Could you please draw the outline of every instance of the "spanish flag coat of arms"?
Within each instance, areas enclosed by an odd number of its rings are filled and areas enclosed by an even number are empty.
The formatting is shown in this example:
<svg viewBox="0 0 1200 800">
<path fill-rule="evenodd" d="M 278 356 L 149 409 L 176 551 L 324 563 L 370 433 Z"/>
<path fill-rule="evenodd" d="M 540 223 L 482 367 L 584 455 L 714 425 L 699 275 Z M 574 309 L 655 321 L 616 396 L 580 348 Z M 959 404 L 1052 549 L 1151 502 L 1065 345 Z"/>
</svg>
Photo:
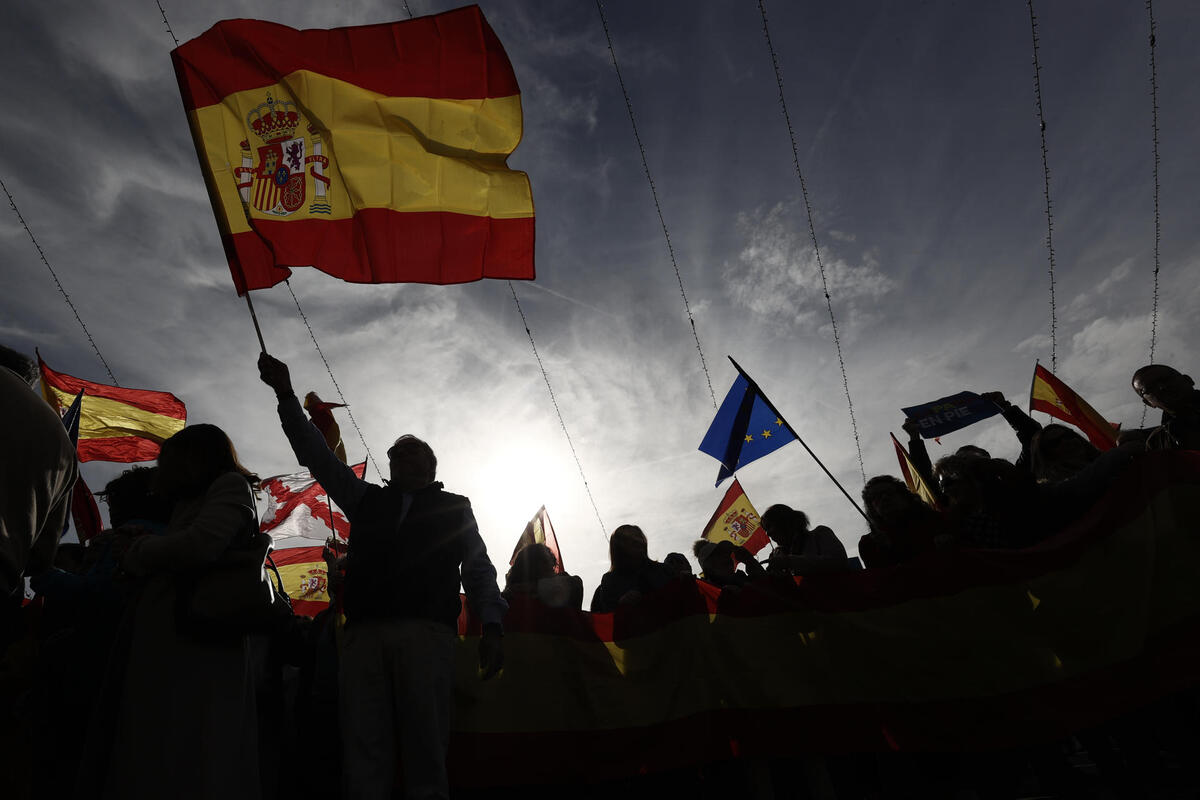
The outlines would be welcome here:
<svg viewBox="0 0 1200 800">
<path fill-rule="evenodd" d="M 311 266 L 353 283 L 406 282 L 445 284 L 492 278 L 533 279 L 534 211 L 528 175 L 507 167 L 506 160 L 521 141 L 523 120 L 518 83 L 502 45 L 476 5 L 409 21 L 327 30 L 297 30 L 266 21 L 225 20 L 171 52 L 177 78 L 237 292 L 272 286 L 290 275 L 289 267 Z"/>
</svg>

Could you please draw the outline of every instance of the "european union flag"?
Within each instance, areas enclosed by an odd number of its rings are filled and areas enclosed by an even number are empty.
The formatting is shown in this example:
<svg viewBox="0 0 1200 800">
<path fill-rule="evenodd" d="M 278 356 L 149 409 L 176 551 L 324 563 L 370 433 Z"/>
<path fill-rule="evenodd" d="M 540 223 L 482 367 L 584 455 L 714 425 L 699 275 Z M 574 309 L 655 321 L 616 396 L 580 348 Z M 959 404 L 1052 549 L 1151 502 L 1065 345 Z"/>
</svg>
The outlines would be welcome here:
<svg viewBox="0 0 1200 800">
<path fill-rule="evenodd" d="M 752 384 L 744 375 L 739 374 L 721 405 L 698 449 L 712 456 L 722 463 L 716 483 L 718 486 L 739 468 L 778 449 L 796 438 L 782 418 L 773 411 L 757 386 Z"/>
</svg>

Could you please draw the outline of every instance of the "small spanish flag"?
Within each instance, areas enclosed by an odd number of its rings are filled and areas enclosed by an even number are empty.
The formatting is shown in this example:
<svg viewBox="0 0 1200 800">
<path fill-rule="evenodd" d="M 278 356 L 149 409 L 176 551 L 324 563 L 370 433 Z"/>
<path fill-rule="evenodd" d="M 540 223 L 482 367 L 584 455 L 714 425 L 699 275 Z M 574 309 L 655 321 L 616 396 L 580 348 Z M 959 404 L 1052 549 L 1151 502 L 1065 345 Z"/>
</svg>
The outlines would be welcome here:
<svg viewBox="0 0 1200 800">
<path fill-rule="evenodd" d="M 1106 420 L 1080 396 L 1039 363 L 1035 368 L 1030 397 L 1030 411 L 1039 410 L 1073 425 L 1080 429 L 1095 446 L 1103 452 L 1116 446 L 1118 433 L 1116 426 Z"/>
<path fill-rule="evenodd" d="M 937 500 L 926 480 L 912 462 L 908 453 L 892 433 L 890 434 L 905 482 L 909 489 L 928 505 L 934 508 L 938 508 Z"/>
<path fill-rule="evenodd" d="M 315 616 L 327 607 L 330 601 L 328 590 L 328 569 L 323 557 L 321 545 L 290 548 L 274 551 L 271 558 L 278 569 L 284 590 L 292 601 L 294 612 L 302 615 Z"/>
<path fill-rule="evenodd" d="M 706 526 L 700 538 L 713 542 L 730 541 L 735 545 L 745 547 L 750 553 L 758 553 L 769 541 L 765 531 L 761 527 L 759 515 L 741 487 L 736 477 Z"/>
<path fill-rule="evenodd" d="M 38 354 L 43 396 L 50 405 L 61 413 L 70 406 L 79 393 L 83 392 L 79 421 L 78 456 L 80 461 L 139 462 L 157 459 L 162 442 L 186 426 L 186 409 L 184 403 L 170 393 L 149 390 L 129 389 L 91 382 L 54 371 L 47 366 Z"/>
<path fill-rule="evenodd" d="M 513 551 L 509 564 L 513 565 L 519 552 L 531 544 L 545 544 L 555 556 L 555 573 L 560 574 L 565 572 L 557 539 L 546 509 L 543 505 L 526 526 Z"/>
<path fill-rule="evenodd" d="M 297 30 L 269 22 L 240 19 L 223 21 L 171 53 L 201 165 L 238 293 L 272 286 L 290 276 L 288 267 L 311 266 L 347 281 L 359 283 L 408 282 L 447 284 L 490 278 L 533 279 L 534 209 L 528 175 L 508 168 L 506 160 L 522 139 L 522 105 L 515 74 L 501 43 L 476 5 L 402 22 L 326 30 Z"/>
</svg>

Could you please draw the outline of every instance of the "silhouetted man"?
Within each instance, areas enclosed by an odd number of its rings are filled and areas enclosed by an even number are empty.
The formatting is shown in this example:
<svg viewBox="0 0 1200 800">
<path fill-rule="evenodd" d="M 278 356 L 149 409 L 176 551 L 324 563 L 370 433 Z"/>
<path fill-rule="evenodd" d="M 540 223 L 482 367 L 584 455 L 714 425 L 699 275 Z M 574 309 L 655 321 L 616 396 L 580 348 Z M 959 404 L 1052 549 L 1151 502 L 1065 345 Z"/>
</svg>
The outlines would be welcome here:
<svg viewBox="0 0 1200 800">
<path fill-rule="evenodd" d="M 39 374 L 37 364 L 27 357 L 0 345 L 0 413 L 7 422 L 0 431 L 0 600 L 0 657 L 16 631 L 17 619 L 24 589 L 23 576 L 37 574 L 50 568 L 66 521 L 72 489 L 77 476 L 78 464 L 74 448 L 59 416 L 34 389 Z"/>
<path fill-rule="evenodd" d="M 1200 391 L 1196 390 L 1193 379 L 1166 365 L 1156 364 L 1142 367 L 1135 372 L 1132 378 L 1132 386 L 1146 405 L 1163 411 L 1162 421 L 1159 427 L 1150 432 L 1146 441 L 1147 449 L 1200 449 Z"/>
<path fill-rule="evenodd" d="M 489 559 L 467 498 L 445 492 L 435 480 L 436 459 L 430 446 L 412 435 L 401 436 L 388 451 L 391 479 L 384 488 L 360 479 L 330 451 L 322 434 L 306 418 L 292 388 L 287 366 L 264 352 L 259 359 L 260 377 L 277 392 L 281 424 L 297 457 L 345 513 L 351 524 L 344 590 L 346 629 L 341 665 L 340 696 L 344 749 L 343 778 L 346 798 L 390 798 L 398 743 L 403 757 L 406 798 L 448 798 L 445 757 L 449 734 L 460 579 L 472 608 L 484 626 L 478 655 L 484 680 L 499 672 L 503 660 L 501 620 L 507 606 L 497 587 L 495 570 Z"/>
</svg>

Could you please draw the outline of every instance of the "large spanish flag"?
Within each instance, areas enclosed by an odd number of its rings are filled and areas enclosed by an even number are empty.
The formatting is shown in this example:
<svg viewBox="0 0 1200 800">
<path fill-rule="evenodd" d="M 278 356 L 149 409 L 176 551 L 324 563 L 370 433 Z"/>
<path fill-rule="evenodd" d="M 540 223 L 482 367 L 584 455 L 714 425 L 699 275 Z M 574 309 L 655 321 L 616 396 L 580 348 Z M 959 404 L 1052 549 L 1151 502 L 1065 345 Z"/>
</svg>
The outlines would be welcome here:
<svg viewBox="0 0 1200 800">
<path fill-rule="evenodd" d="M 1096 447 L 1103 451 L 1115 447 L 1117 440 L 1117 429 L 1103 417 L 1080 396 L 1043 366 L 1037 364 L 1031 386 L 1030 409 L 1041 411 L 1078 427 Z"/>
<path fill-rule="evenodd" d="M 534 211 L 528 176 L 505 165 L 522 136 L 522 112 L 517 79 L 502 45 L 476 5 L 410 21 L 328 30 L 297 30 L 267 21 L 225 20 L 171 52 L 177 77 L 238 294 L 284 281 L 294 266 L 311 266 L 353 283 L 416 282 L 447 284 L 490 278 L 533 279 Z"/>
<path fill-rule="evenodd" d="M 478 622 L 467 615 L 457 659 L 455 710 L 449 759 L 451 782 L 461 785 L 553 784 L 560 793 L 583 783 L 739 757 L 878 751 L 973 751 L 1049 743 L 1200 683 L 1200 586 L 1194 570 L 1200 555 L 1200 453 L 1174 451 L 1145 454 L 1113 482 L 1104 499 L 1056 536 L 1028 550 L 937 551 L 898 566 L 799 578 L 766 580 L 723 594 L 702 582 L 673 584 L 609 615 L 546 608 L 516 597 L 505 619 L 505 670 L 491 681 L 478 680 Z"/>
<path fill-rule="evenodd" d="M 186 426 L 186 409 L 184 403 L 168 392 L 123 388 L 88 381 L 53 371 L 38 355 L 43 394 L 49 404 L 60 412 L 69 407 L 79 393 L 84 391 L 79 422 L 78 456 L 80 461 L 138 462 L 156 459 L 162 442 Z"/>
</svg>

